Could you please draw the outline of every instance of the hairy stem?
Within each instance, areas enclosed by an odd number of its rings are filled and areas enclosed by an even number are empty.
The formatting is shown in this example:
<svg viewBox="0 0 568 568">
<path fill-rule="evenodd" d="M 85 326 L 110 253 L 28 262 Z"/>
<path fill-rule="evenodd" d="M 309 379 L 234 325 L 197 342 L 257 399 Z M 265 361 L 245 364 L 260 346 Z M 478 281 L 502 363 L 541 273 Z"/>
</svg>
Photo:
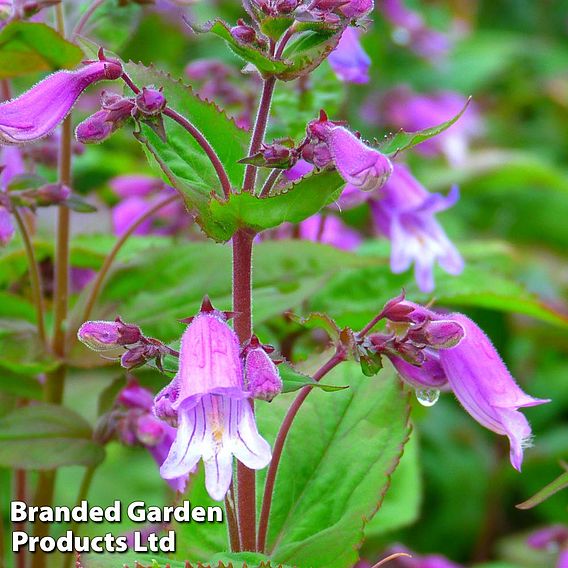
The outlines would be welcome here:
<svg viewBox="0 0 568 568">
<path fill-rule="evenodd" d="M 233 310 L 236 314 L 234 321 L 234 328 L 241 344 L 250 338 L 252 331 L 252 251 L 254 235 L 241 229 L 233 236 Z M 237 483 L 238 515 L 241 543 L 242 550 L 254 551 L 256 544 L 256 502 L 255 471 L 250 469 L 238 461 L 237 468 Z"/>
<path fill-rule="evenodd" d="M 68 311 L 69 276 L 69 247 L 70 225 L 70 210 L 64 206 L 59 206 L 58 212 L 55 262 L 54 319 L 52 346 L 53 353 L 63 361 L 66 353 L 66 323 Z M 61 131 L 59 159 L 59 175 L 58 180 L 61 185 L 71 186 L 72 126 L 71 113 L 63 122 Z M 65 364 L 46 376 L 44 395 L 45 401 L 54 404 L 61 404 L 63 399 L 66 370 Z M 51 506 L 55 488 L 56 470 L 42 472 L 38 475 L 35 504 L 39 506 Z M 63 2 L 55 6 L 58 32 L 65 38 L 65 31 Z M 32 556 L 32 568 L 45 568 L 47 561 L 46 555 L 37 553 Z M 35 525 L 34 536 L 43 537 L 49 535 L 49 525 L 45 523 L 39 523 Z"/>
<path fill-rule="evenodd" d="M 272 98 L 276 81 L 276 78 L 271 77 L 265 80 L 261 98 L 249 149 L 248 155 L 251 156 L 257 153 L 260 149 L 265 135 Z M 250 164 L 246 166 L 243 190 L 247 192 L 253 191 L 256 180 L 257 168 Z"/>
<path fill-rule="evenodd" d="M 104 4 L 105 0 L 94 0 L 91 4 L 83 14 L 77 23 L 73 30 L 72 35 L 73 39 L 82 33 L 86 25 L 94 13 L 98 8 Z"/>
<path fill-rule="evenodd" d="M 273 187 L 278 179 L 282 174 L 282 170 L 278 169 L 274 169 L 269 175 L 266 180 L 259 194 L 259 197 L 265 197 L 269 195 Z"/>
<path fill-rule="evenodd" d="M 224 167 L 216 153 L 207 140 L 199 130 L 184 117 L 171 108 L 167 107 L 162 113 L 175 121 L 188 131 L 204 151 L 211 162 L 217 174 L 225 197 L 228 198 L 231 192 L 231 185 Z"/>
<path fill-rule="evenodd" d="M 264 491 L 262 507 L 259 525 L 257 550 L 261 552 L 265 552 L 268 525 L 275 482 L 279 464 L 286 439 L 295 418 L 302 405 L 311 391 L 313 387 L 303 387 L 288 410 L 280 428 L 273 449 L 272 458 L 267 475 Z M 335 353 L 313 376 L 314 380 L 319 381 L 329 372 L 346 359 L 346 355 L 342 349 L 338 348 Z"/>
<path fill-rule="evenodd" d="M 180 195 L 176 194 L 165 199 L 159 202 L 140 215 L 126 230 L 117 241 L 106 258 L 94 281 L 85 305 L 82 317 L 82 322 L 86 321 L 89 319 L 100 293 L 106 277 L 112 265 L 121 249 L 131 235 L 135 232 L 137 228 L 158 211 L 163 208 L 180 199 Z"/>
<path fill-rule="evenodd" d="M 29 269 L 31 290 L 36 312 L 37 327 L 38 335 L 44 349 L 48 349 L 48 344 L 45 324 L 44 305 L 40 271 L 32 241 L 27 227 L 19 211 L 15 207 L 12 212 L 15 218 L 21 234 L 25 249 L 28 261 Z"/>
</svg>

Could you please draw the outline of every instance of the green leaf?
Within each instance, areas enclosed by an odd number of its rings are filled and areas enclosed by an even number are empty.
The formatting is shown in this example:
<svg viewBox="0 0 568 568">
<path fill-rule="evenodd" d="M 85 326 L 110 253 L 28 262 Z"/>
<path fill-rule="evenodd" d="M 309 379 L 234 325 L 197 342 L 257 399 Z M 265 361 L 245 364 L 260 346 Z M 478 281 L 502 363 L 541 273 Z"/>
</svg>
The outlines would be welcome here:
<svg viewBox="0 0 568 568">
<path fill-rule="evenodd" d="M 42 23 L 36 23 L 17 21 L 9 24 L 0 31 L 0 79 L 15 77 L 35 72 L 56 70 L 63 68 L 73 68 L 82 60 L 83 54 L 80 48 L 66 40 L 52 28 Z"/>
<path fill-rule="evenodd" d="M 163 247 L 145 253 L 115 272 L 103 293 L 103 300 L 113 305 L 121 301 L 120 314 L 126 321 L 133 321 L 142 326 L 144 332 L 168 342 L 179 338 L 184 327 L 176 321 L 198 312 L 203 294 L 207 291 L 217 309 L 231 309 L 231 251 L 229 247 L 220 246 L 210 242 L 202 242 Z M 316 292 L 334 273 L 355 266 L 365 266 L 376 263 L 375 259 L 362 258 L 326 245 L 307 241 L 292 240 L 288 241 L 266 241 L 255 245 L 255 268 L 253 276 L 254 295 L 253 316 L 257 324 L 297 306 Z"/>
<path fill-rule="evenodd" d="M 163 88 L 168 105 L 189 120 L 207 139 L 223 164 L 233 187 L 241 187 L 245 168 L 237 162 L 246 154 L 250 135 L 240 128 L 222 111 L 212 103 L 199 98 L 190 87 L 164 73 L 153 68 L 130 62 L 123 66 L 135 83 L 140 86 L 152 85 Z M 151 155 L 163 162 L 174 177 L 170 182 L 177 181 L 180 190 L 184 191 L 191 202 L 191 206 L 208 199 L 211 192 L 217 191 L 222 196 L 218 179 L 213 167 L 201 148 L 186 130 L 172 120 L 165 118 L 167 142 L 163 142 L 148 125 L 141 124 L 143 139 Z"/>
<path fill-rule="evenodd" d="M 71 465 L 82 465 L 89 466 L 99 464 L 104 459 L 104 448 L 92 441 L 92 430 L 89 424 L 78 414 L 64 407 L 46 404 L 39 404 L 18 409 L 0 420 L 0 466 L 24 469 L 46 470 Z"/>
<path fill-rule="evenodd" d="M 255 66 L 264 77 L 275 76 L 282 81 L 290 81 L 317 68 L 322 62 L 337 45 L 344 28 L 333 30 L 326 29 L 310 30 L 300 34 L 288 44 L 281 59 L 276 59 L 262 49 L 252 45 L 243 43 L 232 36 L 229 26 L 221 20 L 216 20 L 196 31 L 212 33 L 225 40 L 230 49 L 238 56 Z M 271 27 L 270 33 L 274 32 Z"/>
<path fill-rule="evenodd" d="M 420 303 L 428 303 L 433 295 L 421 293 L 417 288 L 411 273 L 396 275 L 392 274 L 387 266 L 374 266 L 355 270 L 346 270 L 337 275 L 323 288 L 315 294 L 310 305 L 311 310 L 329 312 L 340 325 L 347 325 L 355 329 L 362 327 L 380 308 L 386 301 L 398 295 L 403 287 L 407 292 L 407 298 Z M 434 295 L 437 304 L 468 307 L 481 307 L 506 312 L 523 314 L 564 328 L 568 327 L 568 318 L 534 294 L 527 291 L 522 285 L 490 268 L 472 265 L 468 265 L 460 276 L 452 276 L 436 270 L 436 289 Z"/>
<path fill-rule="evenodd" d="M 349 384 L 350 388 L 332 396 L 316 391 L 310 393 L 290 430 L 280 464 L 274 494 L 267 542 L 270 556 L 275 561 L 315 568 L 345 568 L 354 565 L 358 557 L 356 550 L 362 540 L 364 526 L 375 514 L 389 485 L 390 477 L 397 465 L 409 433 L 407 396 L 402 393 L 401 386 L 393 372 L 383 371 L 377 380 L 363 378 L 357 364 L 345 363 L 325 378 L 331 384 Z M 291 400 L 282 395 L 268 405 L 258 405 L 259 431 L 272 443 Z M 260 487 L 266 473 L 264 469 L 259 476 Z"/>
<path fill-rule="evenodd" d="M 177 562 L 161 556 L 157 556 L 150 553 L 141 553 L 129 552 L 125 554 L 115 554 L 111 553 L 99 554 L 81 554 L 77 564 L 78 568 L 116 568 L 118 564 L 123 568 L 188 568 L 185 562 Z"/>
<path fill-rule="evenodd" d="M 283 384 L 283 388 L 282 393 L 287 393 L 296 391 L 306 386 L 316 387 L 326 392 L 334 392 L 348 388 L 348 386 L 338 386 L 321 383 L 316 381 L 311 377 L 299 372 L 290 364 L 286 362 L 279 365 L 278 368 Z"/>
<path fill-rule="evenodd" d="M 8 371 L 4 369 L 0 371 L 0 391 L 7 394 L 21 398 L 39 400 L 43 398 L 43 389 L 37 378 Z"/>
<path fill-rule="evenodd" d="M 419 449 L 417 432 L 414 431 L 404 449 L 404 453 L 397 468 L 392 476 L 391 484 L 379 511 L 365 527 L 365 538 L 373 538 L 409 525 L 418 519 L 422 497 L 422 483 L 418 451 Z"/>
<path fill-rule="evenodd" d="M 523 510 L 530 509 L 538 505 L 559 491 L 568 488 L 568 471 L 563 473 L 556 479 L 547 485 L 532 497 L 526 501 L 515 506 Z"/>
<path fill-rule="evenodd" d="M 220 242 L 228 241 L 238 228 L 247 227 L 257 232 L 276 227 L 286 222 L 298 223 L 313 215 L 337 198 L 345 182 L 335 170 L 327 170 L 306 176 L 276 194 L 261 198 L 248 193 L 233 194 L 227 201 L 212 199 L 207 207 L 207 211 L 200 214 L 199 223 L 208 235 Z"/>
<path fill-rule="evenodd" d="M 395 154 L 411 148 L 437 135 L 451 127 L 465 112 L 472 98 L 469 98 L 462 110 L 453 118 L 436 126 L 415 132 L 406 132 L 401 130 L 378 144 L 378 149 L 385 154 Z"/>
</svg>

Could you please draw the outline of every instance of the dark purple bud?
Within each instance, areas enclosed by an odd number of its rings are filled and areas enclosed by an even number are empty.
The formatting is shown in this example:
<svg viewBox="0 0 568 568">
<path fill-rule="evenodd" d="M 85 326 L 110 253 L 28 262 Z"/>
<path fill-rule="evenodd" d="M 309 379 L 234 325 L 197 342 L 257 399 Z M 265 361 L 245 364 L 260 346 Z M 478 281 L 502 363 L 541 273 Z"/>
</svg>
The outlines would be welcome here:
<svg viewBox="0 0 568 568">
<path fill-rule="evenodd" d="M 408 331 L 407 338 L 413 342 L 419 345 L 431 347 L 435 349 L 445 349 L 454 347 L 463 339 L 465 332 L 463 327 L 457 322 L 449 320 L 438 320 L 436 321 L 427 321 L 422 325 L 412 328 Z"/>
<path fill-rule="evenodd" d="M 231 28 L 231 34 L 234 38 L 243 43 L 252 44 L 257 43 L 257 35 L 256 30 L 252 27 L 248 25 L 241 19 L 237 23 L 238 25 Z"/>
<path fill-rule="evenodd" d="M 60 204 L 66 201 L 71 195 L 71 189 L 67 186 L 59 184 L 48 184 L 35 191 L 36 203 L 37 206 L 47 206 Z"/>
<path fill-rule="evenodd" d="M 120 360 L 122 367 L 129 370 L 139 367 L 145 364 L 149 359 L 147 355 L 147 349 L 146 345 L 141 345 L 128 350 L 123 354 Z"/>
<path fill-rule="evenodd" d="M 142 92 L 137 95 L 135 100 L 136 106 L 141 113 L 145 115 L 153 116 L 162 112 L 166 105 L 166 100 L 161 89 L 156 89 L 152 87 L 143 87 Z"/>
<path fill-rule="evenodd" d="M 100 143 L 110 137 L 114 131 L 112 123 L 108 119 L 108 112 L 104 110 L 100 110 L 86 119 L 78 125 L 75 131 L 76 140 L 84 144 Z"/>
<path fill-rule="evenodd" d="M 277 13 L 283 15 L 292 13 L 295 9 L 299 6 L 300 2 L 299 0 L 280 0 L 276 2 L 276 9 Z"/>
</svg>

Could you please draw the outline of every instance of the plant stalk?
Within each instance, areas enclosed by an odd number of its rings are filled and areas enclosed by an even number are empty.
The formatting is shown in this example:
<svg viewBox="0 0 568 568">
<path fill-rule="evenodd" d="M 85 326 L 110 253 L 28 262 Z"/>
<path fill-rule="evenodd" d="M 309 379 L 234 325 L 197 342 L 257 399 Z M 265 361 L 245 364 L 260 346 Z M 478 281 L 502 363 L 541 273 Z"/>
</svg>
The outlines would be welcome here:
<svg viewBox="0 0 568 568">
<path fill-rule="evenodd" d="M 252 251 L 254 235 L 241 229 L 233 237 L 233 310 L 236 314 L 234 321 L 234 328 L 241 344 L 250 339 L 252 332 Z M 254 551 L 256 544 L 256 472 L 237 462 L 237 487 L 238 515 L 241 545 L 242 550 Z M 254 404 L 251 399 L 250 403 L 254 410 Z"/>
</svg>

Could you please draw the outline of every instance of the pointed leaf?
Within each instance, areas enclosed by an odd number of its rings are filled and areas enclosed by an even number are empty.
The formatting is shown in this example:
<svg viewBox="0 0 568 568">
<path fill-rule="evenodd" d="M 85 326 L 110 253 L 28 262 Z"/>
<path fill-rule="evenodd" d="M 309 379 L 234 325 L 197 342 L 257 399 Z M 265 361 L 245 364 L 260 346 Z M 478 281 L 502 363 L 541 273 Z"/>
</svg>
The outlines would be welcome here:
<svg viewBox="0 0 568 568">
<path fill-rule="evenodd" d="M 290 363 L 286 362 L 277 366 L 283 383 L 283 388 L 282 393 L 287 393 L 296 391 L 306 386 L 316 387 L 326 392 L 334 392 L 349 388 L 347 385 L 339 386 L 326 384 L 315 381 L 313 378 L 297 371 Z"/>
<path fill-rule="evenodd" d="M 559 491 L 568 488 L 568 471 L 563 473 L 556 479 L 547 485 L 539 491 L 532 497 L 526 501 L 515 506 L 523 510 L 530 509 L 538 505 Z"/>
<path fill-rule="evenodd" d="M 472 98 L 469 98 L 462 110 L 455 116 L 449 120 L 436 126 L 419 131 L 411 132 L 406 132 L 402 130 L 389 137 L 385 140 L 378 143 L 377 146 L 380 151 L 385 154 L 397 154 L 402 151 L 409 149 L 437 135 L 446 130 L 461 118 L 465 112 Z"/>
</svg>

